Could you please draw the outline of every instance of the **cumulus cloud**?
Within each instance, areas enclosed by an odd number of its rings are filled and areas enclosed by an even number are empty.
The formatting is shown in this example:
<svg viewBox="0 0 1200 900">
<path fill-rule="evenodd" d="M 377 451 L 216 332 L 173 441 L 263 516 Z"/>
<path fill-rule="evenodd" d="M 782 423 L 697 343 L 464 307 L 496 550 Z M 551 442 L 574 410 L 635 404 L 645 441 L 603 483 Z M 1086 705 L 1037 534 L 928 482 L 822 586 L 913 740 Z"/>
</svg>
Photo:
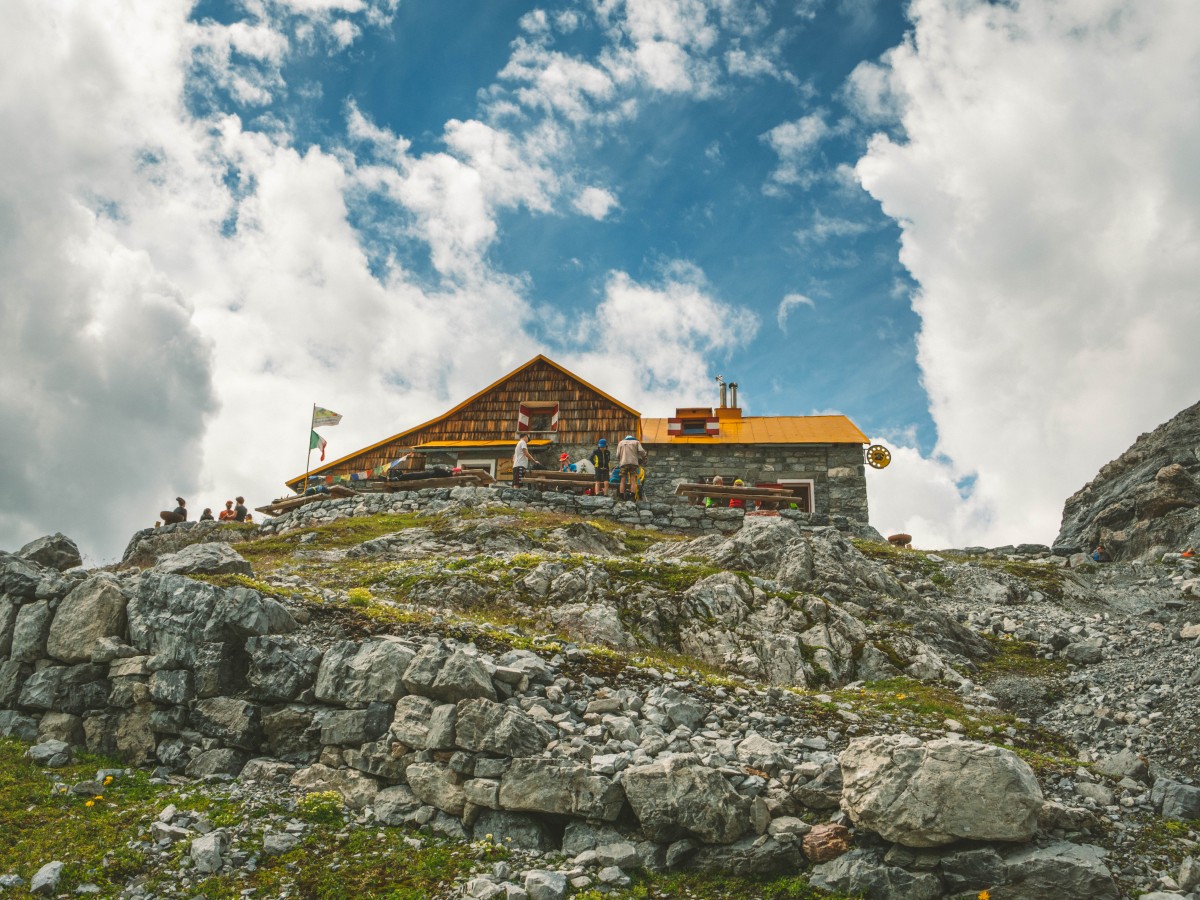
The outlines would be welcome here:
<svg viewBox="0 0 1200 900">
<path fill-rule="evenodd" d="M 588 187 L 579 193 L 573 203 L 574 207 L 580 212 L 596 220 L 603 220 L 613 208 L 618 205 L 617 198 L 610 192 L 604 189 L 595 187 Z"/>
<path fill-rule="evenodd" d="M 581 326 L 578 342 L 590 351 L 569 354 L 572 367 L 595 374 L 597 382 L 645 413 L 662 415 L 677 405 L 704 402 L 703 388 L 711 382 L 709 359 L 726 355 L 749 342 L 760 326 L 755 313 L 715 298 L 702 272 L 689 262 L 677 261 L 665 265 L 658 281 L 642 284 L 623 272 L 610 272 L 596 315 Z"/>
<path fill-rule="evenodd" d="M 802 306 L 815 309 L 815 302 L 809 297 L 796 293 L 792 293 L 785 296 L 778 305 L 776 318 L 778 326 L 786 335 L 788 318 L 792 310 Z"/>
<path fill-rule="evenodd" d="M 1194 343 L 1200 319 L 1194 286 L 1200 282 L 1200 172 L 1195 165 L 1195 147 L 1200 145 L 1200 100 L 1196 93 L 1200 7 L 1161 0 L 1147 2 L 1026 0 L 1018 4 L 917 0 L 909 7 L 916 33 L 885 56 L 879 70 L 856 79 L 865 107 L 900 109 L 903 140 L 877 135 L 856 167 L 861 183 L 902 227 L 901 259 L 919 285 L 913 303 L 921 318 L 919 359 L 939 436 L 938 449 L 957 472 L 976 476 L 970 500 L 981 512 L 970 522 L 980 533 L 947 535 L 982 542 L 1053 539 L 1064 500 L 1137 437 L 1193 401 L 1200 390 Z"/>
<path fill-rule="evenodd" d="M 779 164 L 769 177 L 769 183 L 763 188 L 766 193 L 778 192 L 782 186 L 804 186 L 812 183 L 815 175 L 808 163 L 816 147 L 829 134 L 829 127 L 820 113 L 813 113 L 792 121 L 783 123 L 765 133 L 762 138 L 779 156 Z"/>
</svg>

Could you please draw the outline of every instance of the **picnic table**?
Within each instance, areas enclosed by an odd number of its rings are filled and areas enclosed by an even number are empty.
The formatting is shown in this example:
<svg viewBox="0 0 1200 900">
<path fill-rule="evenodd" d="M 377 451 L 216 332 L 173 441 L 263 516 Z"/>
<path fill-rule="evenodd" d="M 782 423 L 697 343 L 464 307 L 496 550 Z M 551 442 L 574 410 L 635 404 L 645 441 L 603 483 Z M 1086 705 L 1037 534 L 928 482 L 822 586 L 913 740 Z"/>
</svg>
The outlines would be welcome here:
<svg viewBox="0 0 1200 900">
<path fill-rule="evenodd" d="M 458 475 L 411 480 L 382 482 L 379 487 L 380 492 L 390 493 L 447 487 L 472 486 L 485 486 L 495 482 L 488 472 L 481 470 L 470 470 Z"/>
<path fill-rule="evenodd" d="M 788 488 L 752 487 L 740 487 L 729 485 L 721 485 L 690 483 L 684 483 L 677 486 L 675 494 L 688 497 L 693 504 L 698 503 L 707 498 L 718 500 L 740 499 L 747 502 L 778 504 L 786 505 L 794 503 L 799 504 L 802 498 L 795 496 Z"/>
</svg>

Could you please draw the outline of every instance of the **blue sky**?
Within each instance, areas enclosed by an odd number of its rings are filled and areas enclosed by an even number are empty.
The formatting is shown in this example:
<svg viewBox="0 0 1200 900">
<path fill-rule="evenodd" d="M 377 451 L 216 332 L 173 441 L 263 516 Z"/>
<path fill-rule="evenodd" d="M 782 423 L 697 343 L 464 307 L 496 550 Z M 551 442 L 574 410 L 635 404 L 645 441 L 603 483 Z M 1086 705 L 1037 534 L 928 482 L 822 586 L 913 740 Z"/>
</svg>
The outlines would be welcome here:
<svg viewBox="0 0 1200 900">
<path fill-rule="evenodd" d="M 7 477 L 0 480 L 0 547 L 60 529 L 76 536 L 93 559 L 113 558 L 129 533 L 183 493 L 198 510 L 242 493 L 258 504 L 299 471 L 312 402 L 346 416 L 327 436 L 335 457 L 427 419 L 541 351 L 651 415 L 714 399 L 714 374 L 736 381 L 752 414 L 844 413 L 895 453 L 892 467 L 870 477 L 872 523 L 885 532 L 910 531 L 926 547 L 1053 539 L 1064 499 L 1138 436 L 1196 400 L 1200 382 L 1192 345 L 1200 317 L 1200 181 L 1193 150 L 1200 141 L 1200 8 L 1186 0 L 557 0 L 550 2 L 431 0 L 69 0 L 51 5 L 15 0 L 0 16 L 0 417 L 12 424 Z"/>
</svg>

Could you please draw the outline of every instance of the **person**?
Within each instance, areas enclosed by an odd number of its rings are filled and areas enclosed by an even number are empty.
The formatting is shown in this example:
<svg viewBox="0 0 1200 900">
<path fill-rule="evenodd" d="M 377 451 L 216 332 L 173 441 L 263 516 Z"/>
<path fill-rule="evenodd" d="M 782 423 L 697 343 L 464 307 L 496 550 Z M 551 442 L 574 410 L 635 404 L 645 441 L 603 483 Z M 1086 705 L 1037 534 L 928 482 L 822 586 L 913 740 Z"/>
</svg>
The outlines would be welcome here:
<svg viewBox="0 0 1200 900">
<path fill-rule="evenodd" d="M 711 482 L 712 486 L 720 488 L 724 486 L 724 478 L 720 475 L 714 475 Z M 710 496 L 705 497 L 704 504 L 706 508 L 711 508 L 714 504 L 714 498 Z"/>
<path fill-rule="evenodd" d="M 628 435 L 617 445 L 617 464 L 621 474 L 620 487 L 620 493 L 626 499 L 632 499 L 637 492 L 638 486 L 638 471 L 640 464 L 646 460 L 648 454 L 646 450 L 633 435 Z"/>
<path fill-rule="evenodd" d="M 738 497 L 734 497 L 729 499 L 729 508 L 745 508 L 745 499 Z M 739 478 L 734 480 L 733 487 L 744 487 L 744 481 Z"/>
<path fill-rule="evenodd" d="M 231 522 L 235 520 L 236 514 L 233 508 L 234 504 L 234 500 L 226 500 L 225 509 L 220 512 L 218 518 L 219 522 Z"/>
<path fill-rule="evenodd" d="M 169 510 L 161 511 L 159 515 L 165 525 L 181 523 L 187 520 L 186 501 L 181 497 L 176 497 L 177 506 L 173 511 Z"/>
<path fill-rule="evenodd" d="M 205 508 L 202 513 L 200 517 L 199 521 L 215 521 L 211 508 Z"/>
<path fill-rule="evenodd" d="M 236 522 L 245 522 L 249 520 L 249 512 L 245 505 L 244 497 L 237 495 L 236 500 L 237 504 L 234 509 Z"/>
<path fill-rule="evenodd" d="M 1092 558 L 1094 562 L 1101 563 L 1111 562 L 1112 560 L 1111 556 L 1102 544 L 1098 544 L 1092 554 Z"/>
<path fill-rule="evenodd" d="M 1181 555 L 1184 558 L 1190 558 L 1194 557 L 1196 552 L 1194 547 L 1190 546 L 1182 552 Z"/>
<path fill-rule="evenodd" d="M 569 472 L 574 471 L 574 467 L 569 463 L 569 454 L 566 452 L 562 452 L 559 457 L 560 471 L 565 472 Z"/>
<path fill-rule="evenodd" d="M 514 488 L 520 487 L 522 479 L 527 469 L 531 469 L 534 464 L 534 460 L 529 450 L 527 441 L 524 435 L 518 431 L 516 435 L 517 441 L 514 451 L 513 462 L 513 473 L 512 484 Z"/>
<path fill-rule="evenodd" d="M 612 467 L 607 486 L 608 493 L 614 496 L 619 495 L 621 475 L 620 467 Z"/>
<path fill-rule="evenodd" d="M 610 452 L 605 438 L 600 438 L 591 456 L 591 460 L 595 472 L 594 495 L 607 495 L 607 488 L 610 466 Z"/>
<path fill-rule="evenodd" d="M 247 511 L 244 522 L 248 524 L 253 524 L 253 518 L 251 513 Z"/>
</svg>

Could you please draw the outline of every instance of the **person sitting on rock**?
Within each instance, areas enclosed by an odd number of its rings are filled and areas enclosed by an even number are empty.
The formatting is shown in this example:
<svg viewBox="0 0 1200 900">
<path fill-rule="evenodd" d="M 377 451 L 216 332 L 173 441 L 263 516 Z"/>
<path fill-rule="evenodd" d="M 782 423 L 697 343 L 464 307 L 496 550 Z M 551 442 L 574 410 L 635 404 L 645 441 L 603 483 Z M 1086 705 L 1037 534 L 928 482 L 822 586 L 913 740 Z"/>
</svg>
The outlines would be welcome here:
<svg viewBox="0 0 1200 900">
<path fill-rule="evenodd" d="M 225 509 L 219 513 L 219 522 L 230 522 L 234 521 L 236 517 L 236 513 L 233 508 L 234 504 L 234 500 L 226 500 Z"/>
<path fill-rule="evenodd" d="M 166 525 L 181 523 L 187 520 L 186 501 L 181 497 L 176 497 L 177 507 L 173 510 L 160 511 L 159 516 L 163 523 Z"/>
<path fill-rule="evenodd" d="M 250 520 L 249 512 L 245 504 L 244 496 L 236 496 L 236 502 L 237 504 L 234 509 L 235 514 L 234 518 L 235 522 L 245 522 Z"/>
<path fill-rule="evenodd" d="M 200 517 L 199 521 L 215 521 L 211 508 L 205 508 L 202 513 Z"/>
<path fill-rule="evenodd" d="M 1112 557 L 1102 544 L 1098 544 L 1092 554 L 1093 561 L 1099 563 L 1106 563 L 1112 561 Z"/>
</svg>

